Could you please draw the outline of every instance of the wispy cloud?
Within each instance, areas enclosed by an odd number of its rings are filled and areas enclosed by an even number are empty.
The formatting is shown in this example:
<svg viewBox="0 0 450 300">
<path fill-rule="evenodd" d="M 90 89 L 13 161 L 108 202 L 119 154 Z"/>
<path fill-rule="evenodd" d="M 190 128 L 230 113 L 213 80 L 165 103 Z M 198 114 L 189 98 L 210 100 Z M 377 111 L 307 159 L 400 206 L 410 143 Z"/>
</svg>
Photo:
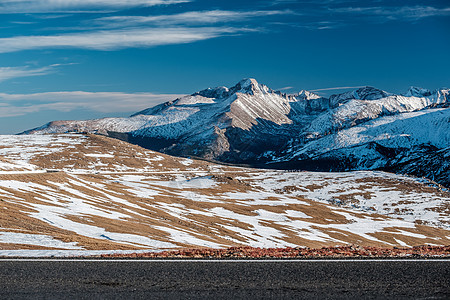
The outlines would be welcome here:
<svg viewBox="0 0 450 300">
<path fill-rule="evenodd" d="M 192 11 L 178 14 L 150 16 L 114 16 L 101 18 L 94 20 L 94 23 L 107 27 L 121 27 L 125 26 L 129 27 L 133 26 L 154 25 L 162 26 L 163 25 L 181 25 L 186 26 L 190 25 L 224 23 L 248 20 L 250 18 L 270 16 L 279 15 L 294 14 L 294 12 L 289 10 L 241 11 L 211 10 L 213 11 Z"/>
<path fill-rule="evenodd" d="M 352 7 L 334 8 L 330 10 L 337 13 L 349 14 L 354 15 L 359 15 L 371 18 L 371 20 L 384 21 L 396 20 L 403 21 L 416 21 L 424 18 L 442 16 L 450 16 L 450 7 L 440 8 L 429 6 L 404 6 L 400 7 Z"/>
<path fill-rule="evenodd" d="M 114 50 L 128 48 L 150 47 L 163 45 L 189 43 L 214 38 L 221 36 L 243 32 L 254 31 L 250 29 L 225 27 L 198 27 L 194 28 L 153 28 L 116 30 L 88 32 L 60 35 L 36 36 L 22 36 L 7 38 L 0 38 L 0 53 L 4 53 L 25 50 L 53 48 L 80 48 L 98 50 Z"/>
<path fill-rule="evenodd" d="M 54 72 L 56 67 L 60 65 L 50 65 L 52 66 L 48 66 L 37 68 L 32 68 L 28 66 L 14 67 L 0 67 L 0 82 L 2 82 L 11 79 L 23 77 L 38 76 L 46 75 Z"/>
<path fill-rule="evenodd" d="M 33 13 L 56 12 L 64 12 L 78 10 L 85 11 L 83 10 L 102 9 L 111 9 L 137 7 L 141 6 L 142 7 L 160 5 L 167 5 L 187 2 L 191 2 L 191 0 L 3 0 L 0 4 L 0 13 Z"/>
<path fill-rule="evenodd" d="M 286 24 L 295 27 L 312 30 L 331 29 L 363 23 L 382 23 L 391 21 L 404 22 L 417 22 L 427 18 L 444 17 L 450 16 L 450 6 L 436 5 L 439 2 L 431 1 L 427 4 L 423 4 L 418 1 L 402 1 L 366 1 L 344 0 L 273 0 L 269 3 L 273 6 L 287 7 L 286 5 L 297 7 L 303 16 L 302 20 L 294 23 Z"/>
<path fill-rule="evenodd" d="M 230 35 L 234 35 L 265 30 L 261 28 L 255 28 L 258 24 L 247 25 L 249 19 L 283 15 L 294 15 L 295 12 L 288 10 L 264 10 L 244 11 L 210 10 L 208 11 L 192 11 L 169 15 L 139 16 L 119 15 L 96 19 L 84 18 L 83 26 L 52 28 L 44 29 L 52 33 L 44 35 L 28 35 L 0 38 L 0 53 L 14 52 L 25 50 L 73 48 L 108 51 L 129 48 L 143 48 L 174 44 L 190 43 Z M 123 1 L 95 1 L 82 0 L 78 1 L 67 1 L 72 6 L 94 4 L 99 5 L 108 3 L 110 5 L 154 5 L 160 3 L 172 3 L 185 2 L 176 0 L 170 1 L 157 0 Z M 22 3 L 24 1 L 9 0 L 9 4 Z M 72 32 L 61 34 L 55 32 L 60 30 Z M 60 2 L 55 0 L 44 2 L 48 4 Z"/>
<path fill-rule="evenodd" d="M 10 94 L 0 93 L 0 117 L 10 117 L 30 114 L 42 111 L 53 110 L 64 112 L 69 112 L 78 109 L 84 109 L 103 113 L 130 112 L 134 112 L 171 100 L 184 96 L 180 94 L 164 94 L 142 93 L 99 92 L 94 92 L 75 91 L 71 92 L 52 92 L 29 94 Z"/>
<path fill-rule="evenodd" d="M 290 90 L 294 88 L 295 87 L 289 86 L 285 86 L 287 87 L 284 87 L 276 89 L 274 90 L 281 91 Z"/>
<path fill-rule="evenodd" d="M 141 16 L 125 16 L 121 15 L 94 19 L 88 19 L 83 22 L 88 27 L 70 27 L 52 28 L 56 30 L 73 31 L 73 33 L 59 34 L 20 36 L 0 38 L 0 53 L 12 52 L 26 50 L 53 48 L 77 48 L 107 51 L 128 48 L 136 48 L 151 47 L 163 45 L 188 43 L 215 38 L 226 35 L 259 31 L 259 29 L 249 28 L 245 25 L 232 27 L 230 23 L 236 22 L 240 24 L 252 18 L 266 17 L 279 15 L 296 14 L 289 10 L 266 10 L 244 11 L 211 10 L 209 11 L 191 11 L 182 13 L 167 15 Z M 138 1 L 136 3 L 147 4 L 163 2 L 175 2 L 173 1 Z M 111 4 L 118 3 L 127 4 L 131 1 L 99 1 L 98 3 L 107 2 Z M 96 2 L 87 0 L 81 2 L 85 4 Z"/>
<path fill-rule="evenodd" d="M 309 90 L 313 92 L 322 91 L 339 90 L 349 89 L 353 89 L 362 88 L 366 86 L 346 86 L 344 87 L 337 87 L 325 88 L 317 89 Z"/>
<path fill-rule="evenodd" d="M 303 28 L 309 30 L 327 30 L 339 28 L 344 26 L 344 24 L 339 22 L 323 21 L 317 21 L 319 22 L 313 21 L 315 22 L 290 23 L 282 23 L 284 22 L 275 23 L 273 24 L 284 25 L 299 28 Z"/>
</svg>

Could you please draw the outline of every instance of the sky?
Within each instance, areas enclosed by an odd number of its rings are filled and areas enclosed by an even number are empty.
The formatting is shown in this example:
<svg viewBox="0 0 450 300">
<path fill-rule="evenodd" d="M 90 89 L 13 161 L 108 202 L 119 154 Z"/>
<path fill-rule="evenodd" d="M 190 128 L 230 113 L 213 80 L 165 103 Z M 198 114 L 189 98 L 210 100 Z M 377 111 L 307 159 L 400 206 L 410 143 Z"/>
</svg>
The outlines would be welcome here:
<svg viewBox="0 0 450 300">
<path fill-rule="evenodd" d="M 404 93 L 411 85 L 431 89 L 450 87 L 450 3 L 446 1 L 408 1 L 280 0 L 245 1 L 221 0 L 0 0 L 0 134 L 13 134 L 42 125 L 53 120 L 82 119 L 123 116 L 209 87 L 232 86 L 242 79 L 251 77 L 273 89 L 293 93 L 306 89 L 325 96 L 361 86 L 372 86 L 391 92 Z"/>
</svg>

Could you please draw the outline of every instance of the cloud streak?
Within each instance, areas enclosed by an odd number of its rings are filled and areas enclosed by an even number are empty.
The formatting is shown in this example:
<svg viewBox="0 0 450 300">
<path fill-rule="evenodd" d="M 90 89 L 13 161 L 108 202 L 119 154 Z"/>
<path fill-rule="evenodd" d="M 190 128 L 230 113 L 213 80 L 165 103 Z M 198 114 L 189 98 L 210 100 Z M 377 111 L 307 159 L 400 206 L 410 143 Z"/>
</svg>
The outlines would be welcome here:
<svg viewBox="0 0 450 300">
<path fill-rule="evenodd" d="M 0 67 L 0 82 L 16 78 L 24 77 L 39 76 L 46 75 L 54 72 L 55 67 L 59 66 L 57 65 L 50 65 L 52 66 L 48 66 L 39 68 L 31 68 L 27 66 L 21 67 Z"/>
<path fill-rule="evenodd" d="M 327 88 L 317 89 L 309 90 L 313 92 L 320 91 L 324 91 L 335 90 L 352 89 L 362 88 L 366 86 L 347 86 L 345 87 L 335 87 Z"/>
<path fill-rule="evenodd" d="M 133 112 L 145 109 L 161 103 L 185 96 L 181 94 L 164 94 L 142 93 L 101 92 L 94 92 L 74 91 L 72 92 L 52 92 L 29 94 L 10 94 L 0 93 L 0 117 L 11 117 L 25 115 L 42 111 L 52 110 L 64 112 L 69 112 L 78 109 L 84 109 L 104 113 Z"/>
<path fill-rule="evenodd" d="M 169 15 L 143 16 L 114 16 L 85 21 L 85 24 L 91 24 L 91 27 L 57 28 L 59 30 L 72 30 L 74 33 L 60 34 L 17 36 L 0 38 L 0 53 L 5 53 L 25 50 L 46 49 L 76 48 L 107 51 L 129 48 L 139 48 L 152 47 L 164 45 L 190 43 L 220 37 L 226 35 L 232 35 L 260 31 L 259 29 L 251 29 L 245 26 L 229 26 L 230 22 L 241 22 L 253 18 L 281 15 L 296 14 L 288 10 L 256 11 L 237 11 L 213 10 L 211 11 L 193 11 Z M 210 26 L 217 23 L 221 26 Z"/>
<path fill-rule="evenodd" d="M 81 13 L 86 9 L 92 10 L 93 9 L 119 9 L 137 7 L 146 7 L 160 5 L 167 5 L 180 3 L 191 2 L 191 0 L 3 0 L 0 6 L 0 13 L 34 13 L 57 12 L 72 12 L 79 9 Z"/>
<path fill-rule="evenodd" d="M 391 21 L 395 20 L 404 21 L 417 21 L 421 19 L 432 17 L 443 16 L 450 16 L 450 7 L 443 8 L 439 8 L 428 6 L 421 6 L 416 6 L 390 7 L 353 7 L 335 8 L 330 10 L 334 12 L 353 15 L 357 15 L 369 17 L 373 20 L 382 21 Z"/>
<path fill-rule="evenodd" d="M 135 26 L 152 25 L 164 26 L 171 25 L 190 25 L 224 23 L 240 21 L 257 17 L 263 17 L 279 15 L 294 14 L 294 12 L 287 10 L 246 11 L 237 11 L 215 10 L 209 11 L 192 11 L 178 14 L 150 16 L 116 16 L 100 18 L 93 22 L 106 27 L 120 27 L 124 26 L 129 27 Z"/>
<path fill-rule="evenodd" d="M 116 50 L 126 48 L 132 48 L 151 47 L 164 45 L 188 43 L 210 39 L 225 35 L 236 34 L 253 30 L 243 28 L 221 27 L 202 27 L 200 28 L 157 28 L 129 29 L 87 32 L 61 35 L 35 36 L 22 36 L 7 38 L 0 38 L 0 53 L 12 52 L 26 50 L 53 48 L 80 48 L 94 50 L 101 50 L 105 51 Z"/>
<path fill-rule="evenodd" d="M 289 86 L 285 86 L 287 87 L 282 87 L 274 90 L 281 91 L 290 90 L 294 88 L 295 87 Z"/>
<path fill-rule="evenodd" d="M 427 6 L 414 0 L 404 4 L 400 1 L 365 1 L 343 0 L 332 0 L 314 1 L 304 0 L 300 1 L 292 0 L 272 0 L 272 6 L 291 4 L 300 8 L 305 21 L 297 22 L 291 26 L 313 30 L 328 29 L 333 29 L 337 27 L 350 26 L 361 22 L 374 24 L 392 21 L 412 23 L 420 21 L 427 18 L 446 17 L 450 16 L 450 6 L 433 6 L 432 0 Z M 319 25 L 330 21 L 330 25 Z M 414 5 L 414 2 L 419 4 Z"/>
</svg>

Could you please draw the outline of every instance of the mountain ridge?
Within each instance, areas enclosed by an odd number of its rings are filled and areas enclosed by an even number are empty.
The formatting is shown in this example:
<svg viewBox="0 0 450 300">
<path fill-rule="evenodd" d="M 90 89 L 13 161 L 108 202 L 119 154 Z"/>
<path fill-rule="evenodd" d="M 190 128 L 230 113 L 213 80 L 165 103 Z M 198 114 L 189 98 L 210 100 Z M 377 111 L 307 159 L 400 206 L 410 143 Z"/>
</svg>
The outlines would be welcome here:
<svg viewBox="0 0 450 300">
<path fill-rule="evenodd" d="M 367 169 L 381 169 L 398 170 L 400 166 L 392 165 L 393 160 L 404 165 L 405 161 L 396 156 L 411 148 L 432 157 L 433 153 L 428 146 L 432 146 L 439 150 L 450 146 L 449 89 L 439 89 L 432 92 L 422 88 L 412 87 L 402 94 L 395 94 L 367 86 L 326 98 L 305 90 L 295 94 L 287 94 L 274 90 L 252 78 L 240 80 L 234 87 L 209 88 L 138 112 L 127 118 L 110 118 L 82 121 L 55 121 L 23 133 L 50 133 L 83 132 L 102 134 L 121 138 L 153 150 L 180 156 L 194 156 L 206 159 L 230 163 L 241 163 L 271 167 L 284 165 L 301 166 L 303 161 L 318 162 L 312 169 L 322 171 L 338 171 Z M 412 175 L 424 174 L 431 178 L 435 178 L 432 170 L 423 171 L 428 167 L 424 165 L 416 168 Z M 444 170 L 440 183 L 450 186 L 450 171 Z M 335 162 L 328 167 L 321 166 L 330 159 Z M 357 163 L 339 163 L 349 158 Z M 421 128 L 413 129 L 416 122 L 422 124 Z M 331 155 L 333 151 L 340 151 L 340 155 Z M 448 160 L 445 156 L 444 166 Z M 355 152 L 350 149 L 361 149 Z"/>
</svg>

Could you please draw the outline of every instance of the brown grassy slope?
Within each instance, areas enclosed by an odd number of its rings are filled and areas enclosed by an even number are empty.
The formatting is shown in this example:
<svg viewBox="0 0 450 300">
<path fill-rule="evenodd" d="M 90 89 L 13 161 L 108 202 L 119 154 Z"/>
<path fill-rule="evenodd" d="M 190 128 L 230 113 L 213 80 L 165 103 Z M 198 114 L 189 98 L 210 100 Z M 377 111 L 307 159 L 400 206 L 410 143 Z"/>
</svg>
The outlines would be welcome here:
<svg viewBox="0 0 450 300">
<path fill-rule="evenodd" d="M 238 168 L 173 157 L 143 149 L 137 146 L 105 137 L 92 135 L 86 136 L 75 135 L 68 137 L 73 141 L 62 145 L 57 141 L 45 147 L 57 149 L 48 153 L 36 153 L 30 161 L 40 168 L 62 170 L 55 173 L 29 174 L 0 174 L 0 232 L 13 232 L 25 234 L 42 234 L 67 243 L 75 242 L 79 246 L 89 250 L 128 249 L 204 248 L 206 244 L 212 247 L 239 247 L 251 245 L 282 245 L 305 246 L 315 248 L 345 244 L 354 244 L 363 246 L 391 247 L 406 244 L 413 246 L 427 244 L 450 245 L 450 232 L 446 229 L 418 224 L 398 223 L 388 216 L 371 211 L 351 210 L 324 202 L 317 202 L 296 193 L 303 191 L 318 191 L 327 187 L 333 179 L 328 175 L 315 174 L 314 184 L 298 181 L 293 185 L 282 178 L 283 172 Z M 425 184 L 404 182 L 399 179 L 373 176 L 357 180 L 359 193 L 346 195 L 341 199 L 353 204 L 360 200 L 359 196 L 372 197 L 374 189 L 385 189 L 420 195 L 431 194 L 438 198 L 446 196 L 442 191 Z M 111 233 L 133 235 L 172 245 L 164 247 L 121 239 L 110 239 L 74 228 L 86 225 Z M 0 243 L 0 249 L 42 249 L 47 247 L 35 245 Z M 359 224 L 366 226 L 380 226 L 375 231 L 364 234 L 360 232 Z M 203 178 L 212 181 L 214 185 L 197 186 L 189 184 Z M 68 227 L 54 222 L 57 217 L 73 224 Z M 268 189 L 263 180 L 275 182 L 276 189 Z M 20 183 L 21 187 L 8 186 L 9 182 Z M 347 185 L 343 184 L 340 192 L 346 192 Z M 49 220 L 44 212 L 55 219 Z M 441 213 L 449 215 L 445 208 Z"/>
</svg>

